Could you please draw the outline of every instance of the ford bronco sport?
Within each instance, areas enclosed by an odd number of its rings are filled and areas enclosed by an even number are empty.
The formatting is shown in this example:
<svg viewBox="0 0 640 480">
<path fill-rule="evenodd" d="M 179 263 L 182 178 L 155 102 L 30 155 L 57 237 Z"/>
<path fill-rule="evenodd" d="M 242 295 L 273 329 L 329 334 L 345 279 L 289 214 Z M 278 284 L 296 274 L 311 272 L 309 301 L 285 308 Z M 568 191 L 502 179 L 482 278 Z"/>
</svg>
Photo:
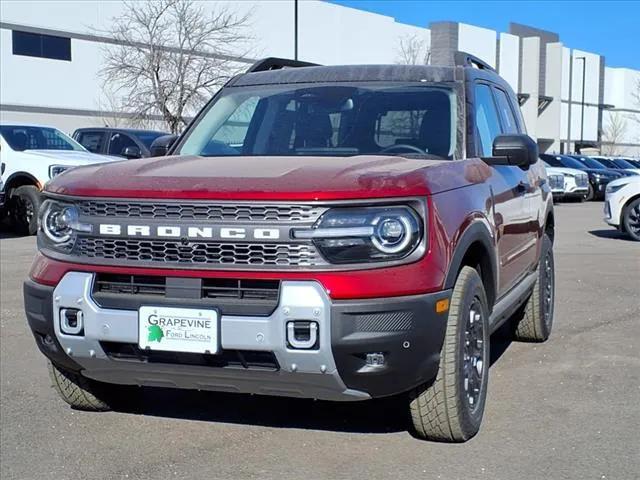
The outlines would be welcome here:
<svg viewBox="0 0 640 480">
<path fill-rule="evenodd" d="M 490 334 L 510 318 L 518 340 L 546 341 L 552 326 L 554 303 L 554 221 L 552 197 L 535 141 L 526 135 L 514 92 L 487 64 L 460 51 L 453 66 L 316 66 L 275 59 L 262 61 L 232 80 L 210 101 L 178 139 L 163 138 L 154 147 L 156 153 L 168 150 L 169 156 L 78 168 L 61 174 L 45 186 L 36 257 L 24 289 L 27 318 L 39 348 L 50 361 L 51 380 L 61 397 L 75 408 L 103 410 L 138 385 L 300 397 L 339 401 L 360 400 L 404 394 L 416 434 L 432 440 L 465 441 L 478 432 L 485 407 L 490 359 Z"/>
</svg>

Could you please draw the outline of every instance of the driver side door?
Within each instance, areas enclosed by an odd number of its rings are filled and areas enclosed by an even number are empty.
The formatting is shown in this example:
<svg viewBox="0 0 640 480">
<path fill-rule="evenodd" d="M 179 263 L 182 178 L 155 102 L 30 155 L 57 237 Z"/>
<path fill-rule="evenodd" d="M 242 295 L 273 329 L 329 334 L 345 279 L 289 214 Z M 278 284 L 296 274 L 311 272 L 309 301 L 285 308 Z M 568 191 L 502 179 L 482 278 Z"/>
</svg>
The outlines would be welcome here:
<svg viewBox="0 0 640 480">
<path fill-rule="evenodd" d="M 494 222 L 497 234 L 498 259 L 499 263 L 498 296 L 505 294 L 528 272 L 531 254 L 535 255 L 536 240 L 531 234 L 530 188 L 527 170 L 512 165 L 497 165 L 493 167 L 495 174 L 491 186 L 493 190 L 494 214 Z M 474 88 L 475 99 L 476 146 L 478 155 L 488 157 L 492 156 L 493 141 L 497 135 L 505 133 L 518 133 L 518 128 L 515 122 L 509 124 L 502 118 L 492 86 L 488 83 L 477 82 Z"/>
</svg>

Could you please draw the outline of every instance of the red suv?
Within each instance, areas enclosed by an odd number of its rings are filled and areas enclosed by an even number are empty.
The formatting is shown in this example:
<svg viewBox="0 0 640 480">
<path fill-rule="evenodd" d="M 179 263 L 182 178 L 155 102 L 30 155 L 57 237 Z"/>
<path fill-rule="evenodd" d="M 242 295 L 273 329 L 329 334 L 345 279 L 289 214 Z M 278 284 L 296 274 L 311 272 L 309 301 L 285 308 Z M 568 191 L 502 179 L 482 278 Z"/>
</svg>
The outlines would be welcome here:
<svg viewBox="0 0 640 480">
<path fill-rule="evenodd" d="M 53 384 L 64 400 L 78 409 L 104 410 L 131 385 L 153 386 L 351 401 L 404 394 L 417 434 L 427 439 L 464 442 L 478 432 L 485 407 L 490 357 L 490 334 L 511 317 L 517 339 L 543 342 L 550 334 L 554 309 L 553 216 L 552 197 L 535 141 L 526 136 L 514 91 L 487 65 L 469 54 L 457 53 L 454 66 L 317 66 L 276 59 L 263 60 L 232 80 L 207 104 L 180 138 L 164 137 L 153 148 L 169 156 L 77 168 L 60 175 L 45 186 L 38 239 L 39 250 L 24 289 L 27 318 L 41 352 L 49 359 Z"/>
</svg>

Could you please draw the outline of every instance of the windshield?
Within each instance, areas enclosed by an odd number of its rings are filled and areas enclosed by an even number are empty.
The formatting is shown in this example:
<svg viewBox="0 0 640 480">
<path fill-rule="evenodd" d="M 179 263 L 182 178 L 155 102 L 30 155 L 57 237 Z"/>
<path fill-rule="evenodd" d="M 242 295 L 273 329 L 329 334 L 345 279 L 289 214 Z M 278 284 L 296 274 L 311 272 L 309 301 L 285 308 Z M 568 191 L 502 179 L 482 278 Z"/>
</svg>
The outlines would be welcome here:
<svg viewBox="0 0 640 480">
<path fill-rule="evenodd" d="M 560 161 L 562 165 L 563 166 L 569 168 L 580 169 L 581 170 L 585 168 L 585 165 L 573 158 L 569 157 L 563 156 Z"/>
<path fill-rule="evenodd" d="M 597 169 L 606 169 L 606 167 L 601 163 L 591 158 L 585 157 L 580 157 L 578 160 L 586 166 L 590 168 Z"/>
<path fill-rule="evenodd" d="M 621 168 L 617 166 L 615 162 L 609 159 L 598 158 L 597 161 L 607 168 L 616 169 Z"/>
<path fill-rule="evenodd" d="M 138 132 L 134 135 L 149 149 L 154 140 L 160 137 L 169 134 L 161 132 Z"/>
<path fill-rule="evenodd" d="M 282 155 L 349 156 L 364 154 L 427 154 L 452 160 L 455 151 L 456 125 L 456 99 L 452 89 L 437 86 L 409 85 L 332 84 L 328 85 L 299 85 L 228 88 L 216 99 L 188 134 L 176 153 L 190 155 L 218 156 L 241 155 L 254 156 L 263 155 L 278 156 Z"/>
<path fill-rule="evenodd" d="M 637 167 L 628 161 L 624 159 L 616 159 L 612 161 L 619 167 L 617 168 L 630 169 L 636 169 Z"/>
<path fill-rule="evenodd" d="M 54 128 L 48 127 L 0 125 L 0 133 L 13 151 L 36 150 L 59 150 L 86 151 L 83 147 L 65 134 Z"/>
</svg>

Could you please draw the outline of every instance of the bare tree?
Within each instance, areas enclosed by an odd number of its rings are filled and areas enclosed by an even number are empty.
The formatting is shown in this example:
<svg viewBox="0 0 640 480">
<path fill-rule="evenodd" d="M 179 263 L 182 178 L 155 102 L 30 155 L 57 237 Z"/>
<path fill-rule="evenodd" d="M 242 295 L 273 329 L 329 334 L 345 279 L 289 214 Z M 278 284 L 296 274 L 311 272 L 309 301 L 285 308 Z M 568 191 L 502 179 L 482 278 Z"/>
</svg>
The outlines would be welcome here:
<svg viewBox="0 0 640 480">
<path fill-rule="evenodd" d="M 430 58 L 430 50 L 425 40 L 418 35 L 414 34 L 407 34 L 399 39 L 397 51 L 396 63 L 403 65 L 425 65 L 429 64 Z M 382 132 L 382 134 L 388 133 L 395 136 L 400 136 L 408 138 L 417 138 L 419 135 L 419 130 L 424 112 L 413 110 L 415 111 L 404 112 L 388 113 L 391 117 L 388 124 L 392 132 Z"/>
<path fill-rule="evenodd" d="M 618 144 L 622 142 L 625 136 L 627 127 L 626 119 L 618 110 L 609 116 L 609 121 L 603 130 L 602 135 L 602 142 L 601 153 L 605 155 L 612 155 L 610 156 L 620 155 L 624 153 Z"/>
<path fill-rule="evenodd" d="M 415 33 L 414 35 L 406 35 L 400 38 L 397 53 L 396 63 L 407 65 L 424 65 L 429 64 L 431 53 L 426 41 Z"/>
<path fill-rule="evenodd" d="M 223 84 L 243 67 L 237 60 L 247 56 L 250 38 L 245 32 L 249 20 L 248 15 L 236 15 L 223 6 L 207 14 L 201 3 L 190 0 L 155 0 L 151 1 L 126 1 L 122 15 L 113 19 L 111 28 L 104 33 L 115 39 L 115 44 L 105 47 L 105 63 L 101 72 L 105 88 L 120 97 L 128 112 L 134 112 L 133 121 L 160 115 L 171 132 L 176 133 L 187 123 L 185 117 L 191 115 Z"/>
</svg>

